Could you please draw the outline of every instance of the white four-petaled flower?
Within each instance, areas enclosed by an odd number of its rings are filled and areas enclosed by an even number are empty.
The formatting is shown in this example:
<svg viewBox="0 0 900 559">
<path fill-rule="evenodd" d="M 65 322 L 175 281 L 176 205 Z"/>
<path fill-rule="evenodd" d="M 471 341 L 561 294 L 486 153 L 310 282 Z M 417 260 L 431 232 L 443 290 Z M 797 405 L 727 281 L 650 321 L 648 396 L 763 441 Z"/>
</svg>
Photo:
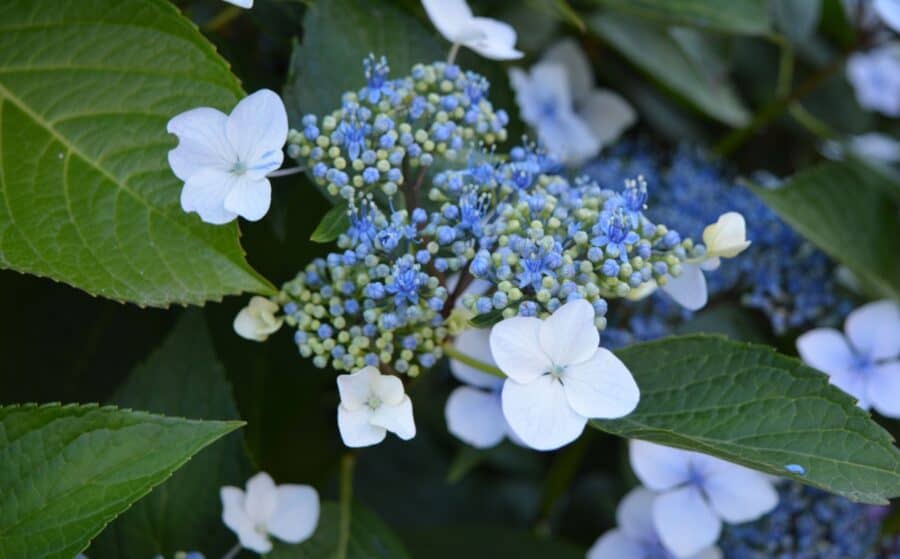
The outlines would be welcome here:
<svg viewBox="0 0 900 559">
<path fill-rule="evenodd" d="M 873 407 L 885 416 L 900 418 L 900 304 L 885 300 L 868 304 L 853 311 L 846 319 L 843 333 L 831 328 L 814 329 L 800 336 L 797 341 L 798 352 L 806 363 L 828 374 L 832 383 L 858 400 L 860 407 L 867 410 Z"/>
<path fill-rule="evenodd" d="M 451 359 L 449 363 L 451 372 L 457 379 L 466 384 L 455 389 L 448 398 L 445 408 L 445 416 L 449 432 L 464 442 L 476 448 L 488 448 L 496 445 L 508 436 L 514 439 L 514 434 L 509 427 L 503 415 L 501 400 L 501 392 L 504 382 L 502 378 L 485 373 L 460 361 Z M 494 365 L 489 342 L 490 331 L 483 329 L 470 329 L 459 334 L 454 341 L 454 347 L 461 353 L 486 364 Z"/>
<path fill-rule="evenodd" d="M 692 557 L 714 544 L 720 535 L 723 521 L 729 523 L 742 523 L 757 519 L 774 509 L 778 502 L 778 494 L 769 478 L 758 472 L 706 455 L 635 440 L 630 442 L 630 457 L 633 470 L 644 485 L 659 494 L 652 501 L 652 515 L 654 526 L 664 546 L 679 558 Z"/>
<path fill-rule="evenodd" d="M 234 319 L 233 326 L 236 333 L 246 339 L 256 341 L 264 341 L 282 326 L 285 317 L 275 316 L 279 310 L 279 306 L 267 298 L 259 296 L 253 296 L 247 307 L 241 309 Z"/>
<path fill-rule="evenodd" d="M 894 117 L 900 116 L 900 42 L 894 41 L 869 51 L 851 55 L 846 64 L 846 72 L 847 78 L 853 87 L 858 102 L 863 108 L 879 112 L 887 116 Z"/>
<path fill-rule="evenodd" d="M 594 322 L 595 314 L 592 305 L 584 300 L 575 300 L 562 306 L 544 320 L 532 317 L 515 317 L 506 319 L 493 326 L 490 335 L 490 348 L 495 363 L 508 377 L 502 389 L 502 409 L 507 422 L 524 444 L 539 450 L 553 450 L 571 442 L 581 434 L 589 418 L 616 418 L 629 414 L 637 406 L 640 396 L 639 389 L 627 367 L 612 352 L 599 347 L 599 334 Z"/>
<path fill-rule="evenodd" d="M 671 278 L 662 289 L 678 303 L 689 310 L 695 311 L 704 307 L 708 300 L 707 283 L 703 272 L 718 269 L 722 258 L 733 258 L 750 246 L 751 242 L 747 240 L 745 218 L 738 212 L 727 212 L 719 217 L 717 222 L 706 227 L 703 233 L 703 240 L 706 247 L 706 254 L 701 262 L 684 262 L 680 276 Z"/>
<path fill-rule="evenodd" d="M 653 521 L 653 505 L 656 495 L 646 488 L 638 487 L 625 496 L 618 506 L 616 515 L 618 527 L 609 531 L 599 538 L 587 553 L 587 559 L 659 559 L 670 556 L 660 539 Z M 685 559 L 720 559 L 722 555 L 718 547 L 711 546 L 691 555 Z"/>
<path fill-rule="evenodd" d="M 516 32 L 510 25 L 490 18 L 475 17 L 465 0 L 422 0 L 423 5 L 431 21 L 442 35 L 451 43 L 468 47 L 486 58 L 500 60 L 516 59 L 522 57 L 523 53 L 515 49 Z"/>
<path fill-rule="evenodd" d="M 577 166 L 597 154 L 602 147 L 614 140 L 635 121 L 635 113 L 629 104 L 614 91 L 594 87 L 594 76 L 589 61 L 574 41 L 567 39 L 551 47 L 540 61 L 527 73 L 517 68 L 510 69 L 510 78 L 523 119 L 532 126 L 546 149 L 566 164 Z"/>
<path fill-rule="evenodd" d="M 185 183 L 181 195 L 181 205 L 185 212 L 197 212 L 203 221 L 214 224 L 223 224 L 234 220 L 238 215 L 252 221 L 260 220 L 268 211 L 271 200 L 271 187 L 267 175 L 281 167 L 288 130 L 287 114 L 283 102 L 275 92 L 263 89 L 241 100 L 229 116 L 213 108 L 203 107 L 190 110 L 173 117 L 169 122 L 167 130 L 179 138 L 179 145 L 168 153 L 169 163 L 175 175 Z"/>
<path fill-rule="evenodd" d="M 377 444 L 384 440 L 388 430 L 404 440 L 411 440 L 416 433 L 411 400 L 405 393 L 402 381 L 398 377 L 390 375 L 382 375 L 376 367 L 368 366 L 356 372 L 337 376 L 337 382 L 341 400 L 338 409 L 338 426 L 344 444 L 350 447 L 363 447 Z"/>
<path fill-rule="evenodd" d="M 314 532 L 318 523 L 320 508 L 319 498 L 315 489 L 305 485 L 286 484 L 277 486 L 268 474 L 260 472 L 248 480 L 245 491 L 231 486 L 221 487 L 220 494 L 223 508 L 222 517 L 224 523 L 237 534 L 242 547 L 264 554 L 272 550 L 272 544 L 269 535 L 289 543 L 299 543 L 309 538 Z"/>
</svg>

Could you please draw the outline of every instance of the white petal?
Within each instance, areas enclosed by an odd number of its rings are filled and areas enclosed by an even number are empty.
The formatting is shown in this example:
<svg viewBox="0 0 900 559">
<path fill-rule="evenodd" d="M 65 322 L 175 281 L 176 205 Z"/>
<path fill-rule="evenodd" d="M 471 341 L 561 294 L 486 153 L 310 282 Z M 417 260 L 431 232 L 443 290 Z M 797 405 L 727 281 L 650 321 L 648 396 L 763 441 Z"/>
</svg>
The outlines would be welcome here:
<svg viewBox="0 0 900 559">
<path fill-rule="evenodd" d="M 539 450 L 552 450 L 563 446 L 575 440 L 582 432 L 587 422 L 586 418 L 576 413 L 569 404 L 562 385 L 549 375 L 544 375 L 528 384 L 522 384 L 512 380 L 506 380 L 502 393 L 502 406 L 504 417 L 517 436 L 529 447 Z"/>
<path fill-rule="evenodd" d="M 854 357 L 845 337 L 839 331 L 829 328 L 820 328 L 809 331 L 798 337 L 796 342 L 798 353 L 806 364 L 828 374 L 841 373 L 853 368 L 854 362 Z"/>
<path fill-rule="evenodd" d="M 390 375 L 382 375 L 380 374 L 372 380 L 372 394 L 376 396 L 384 405 L 395 406 L 399 404 L 406 398 L 403 383 L 400 378 Z"/>
<path fill-rule="evenodd" d="M 241 310 L 235 318 L 233 328 L 237 334 L 246 339 L 256 341 L 264 341 L 282 326 L 284 317 L 276 317 L 275 313 L 279 312 L 279 306 L 265 297 L 253 296 L 247 306 Z"/>
<path fill-rule="evenodd" d="M 355 410 L 365 405 L 372 394 L 374 381 L 380 376 L 380 372 L 374 367 L 368 366 L 351 374 L 346 374 L 338 375 L 337 382 L 341 404 L 349 410 Z"/>
<path fill-rule="evenodd" d="M 515 48 L 517 36 L 514 28 L 503 22 L 488 18 L 476 17 L 468 23 L 463 33 L 469 35 L 468 39 L 464 38 L 459 41 L 483 57 L 495 60 L 509 60 L 521 58 L 524 54 Z"/>
<path fill-rule="evenodd" d="M 377 427 L 381 427 L 395 434 L 403 440 L 409 440 L 415 437 L 416 431 L 411 400 L 405 395 L 399 404 L 391 405 L 384 403 L 373 412 L 369 420 L 371 424 Z"/>
<path fill-rule="evenodd" d="M 874 0 L 874 7 L 882 21 L 894 31 L 900 33 L 900 1 L 896 0 Z"/>
<path fill-rule="evenodd" d="M 557 365 L 567 365 L 581 363 L 591 359 L 599 345 L 599 333 L 594 323 L 595 313 L 592 305 L 585 300 L 577 299 L 561 306 L 542 322 L 539 331 L 539 337 L 541 348 L 553 363 Z"/>
<path fill-rule="evenodd" d="M 900 143 L 889 136 L 874 132 L 853 137 L 850 141 L 850 149 L 859 156 L 879 162 L 894 164 L 900 162 Z"/>
<path fill-rule="evenodd" d="M 345 445 L 352 448 L 371 446 L 380 443 L 386 436 L 386 429 L 373 425 L 370 421 L 372 414 L 372 410 L 366 406 L 351 411 L 342 404 L 338 408 L 338 425 L 340 434 Z"/>
<path fill-rule="evenodd" d="M 318 494 L 314 488 L 304 485 L 285 484 L 277 487 L 277 507 L 274 514 L 267 524 L 267 529 L 269 533 L 283 541 L 295 544 L 307 540 L 315 531 L 318 523 L 320 512 L 320 502 Z"/>
<path fill-rule="evenodd" d="M 690 478 L 690 468 L 691 454 L 682 450 L 639 440 L 631 440 L 629 446 L 630 462 L 636 476 L 649 488 L 655 491 L 667 490 L 687 482 Z"/>
<path fill-rule="evenodd" d="M 746 225 L 744 217 L 739 212 L 727 212 L 719 217 L 716 223 L 706 227 L 703 233 L 703 240 L 709 255 L 726 258 L 731 258 L 736 256 L 751 244 L 746 239 Z"/>
<path fill-rule="evenodd" d="M 273 514 L 277 506 L 277 493 L 275 484 L 271 477 L 265 472 L 260 472 L 248 480 L 246 485 L 245 508 L 248 515 L 255 525 L 264 525 Z"/>
<path fill-rule="evenodd" d="M 868 383 L 868 396 L 874 408 L 885 417 L 900 418 L 900 362 L 894 361 L 884 364 L 875 366 Z"/>
<path fill-rule="evenodd" d="M 900 304 L 889 300 L 883 300 L 864 305 L 850 313 L 845 322 L 845 329 L 848 337 L 853 346 L 860 354 L 875 360 L 890 359 L 900 357 Z"/>
<path fill-rule="evenodd" d="M 459 42 L 460 35 L 467 24 L 473 19 L 473 15 L 465 0 L 422 0 L 423 5 L 431 21 L 441 34 L 448 40 L 454 43 Z"/>
<path fill-rule="evenodd" d="M 586 98 L 594 88 L 594 74 L 588 59 L 578 44 L 572 38 L 565 38 L 550 47 L 542 57 L 541 62 L 547 62 L 554 63 L 564 68 L 566 74 L 573 99 L 577 102 Z"/>
<path fill-rule="evenodd" d="M 173 117 L 168 123 L 166 131 L 177 136 L 179 140 L 178 146 L 168 152 L 168 161 L 175 175 L 184 182 L 201 170 L 211 168 L 227 171 L 233 166 L 236 160 L 236 155 L 226 136 L 226 128 L 227 116 L 221 112 L 211 108 L 203 107 L 190 110 Z"/>
<path fill-rule="evenodd" d="M 507 425 L 502 412 L 501 402 L 499 393 L 487 392 L 474 388 L 463 386 L 455 389 L 448 398 L 445 409 L 445 416 L 449 432 L 470 446 L 481 449 L 495 446 L 503 440 L 507 431 Z"/>
<path fill-rule="evenodd" d="M 490 365 L 495 365 L 490 348 L 490 329 L 469 329 L 459 334 L 454 341 L 454 348 L 463 354 Z M 490 389 L 499 389 L 503 382 L 502 378 L 486 373 L 459 361 L 450 358 L 449 365 L 452 373 L 459 381 L 478 387 Z"/>
<path fill-rule="evenodd" d="M 516 68 L 510 69 L 510 77 L 511 83 L 516 93 L 516 100 L 519 105 L 522 119 L 538 129 L 541 123 L 547 119 L 547 112 L 550 107 L 556 112 L 563 111 L 573 112 L 574 108 L 572 96 L 568 84 L 564 68 L 558 64 L 542 62 L 532 67 L 528 74 Z"/>
<path fill-rule="evenodd" d="M 237 217 L 237 213 L 225 209 L 225 199 L 237 183 L 237 177 L 231 173 L 213 168 L 205 168 L 192 175 L 185 184 L 181 193 L 181 204 L 184 212 L 197 212 L 203 221 L 212 224 L 222 224 L 230 222 Z"/>
<path fill-rule="evenodd" d="M 576 412 L 588 418 L 604 418 L 609 419 L 622 417 L 632 412 L 637 406 L 640 399 L 640 391 L 630 371 L 613 353 L 604 348 L 597 348 L 593 356 L 587 361 L 571 365 L 566 368 L 563 378 L 564 387 L 569 402 Z"/>
<path fill-rule="evenodd" d="M 233 328 L 238 335 L 246 339 L 253 341 L 265 341 L 269 335 L 260 332 L 259 325 L 259 321 L 257 317 L 253 315 L 249 308 L 244 307 L 236 316 L 233 323 Z"/>
<path fill-rule="evenodd" d="M 273 91 L 263 88 L 240 101 L 229 116 L 226 125 L 228 139 L 235 149 L 241 162 L 247 167 L 247 174 L 253 178 L 261 178 L 280 167 L 283 160 L 283 147 L 287 141 L 288 125 L 286 109 L 280 97 Z"/>
<path fill-rule="evenodd" d="M 223 523 L 237 535 L 242 547 L 261 553 L 265 553 L 271 550 L 272 546 L 268 539 L 262 534 L 258 533 L 254 522 L 248 515 L 245 509 L 245 492 L 235 487 L 222 487 L 220 491 L 220 496 L 223 506 L 223 512 L 222 517 Z"/>
<path fill-rule="evenodd" d="M 718 516 L 712 511 L 698 490 L 693 486 L 685 486 L 659 495 L 654 502 L 653 513 L 654 522 L 661 541 L 672 553 L 679 557 L 689 557 L 700 552 L 713 545 L 720 535 L 722 523 Z"/>
<path fill-rule="evenodd" d="M 621 529 L 615 529 L 609 531 L 599 538 L 589 550 L 586 556 L 587 559 L 644 559 L 646 556 L 643 546 L 639 543 L 631 539 Z"/>
<path fill-rule="evenodd" d="M 601 145 L 608 145 L 618 138 L 623 132 L 636 122 L 636 113 L 629 103 L 622 97 L 613 91 L 604 89 L 599 89 L 586 96 L 578 105 L 578 113 L 588 125 L 592 134 Z"/>
<path fill-rule="evenodd" d="M 258 221 L 267 213 L 271 202 L 271 186 L 269 180 L 265 178 L 252 180 L 248 175 L 240 176 L 224 200 L 224 206 L 227 211 L 237 214 L 250 221 Z"/>
<path fill-rule="evenodd" d="M 542 352 L 539 337 L 541 321 L 533 317 L 513 317 L 501 321 L 492 327 L 490 334 L 490 347 L 494 362 L 509 377 L 520 382 L 529 382 L 546 372 L 550 371 L 552 364 L 547 356 Z"/>
<path fill-rule="evenodd" d="M 856 399 L 860 408 L 867 410 L 872 406 L 869 400 L 868 379 L 868 372 L 860 370 L 854 367 L 851 367 L 846 369 L 834 372 L 830 374 L 830 383 Z"/>
<path fill-rule="evenodd" d="M 224 0 L 227 2 L 242 8 L 249 9 L 253 7 L 254 0 Z"/>
<path fill-rule="evenodd" d="M 704 490 L 713 509 L 727 522 L 736 524 L 755 520 L 770 512 L 777 506 L 779 498 L 777 492 L 770 481 L 762 474 L 736 465 L 725 463 L 729 468 L 721 468 L 715 473 L 706 477 L 704 485 Z"/>
<path fill-rule="evenodd" d="M 722 559 L 723 555 L 721 550 L 717 547 L 710 547 L 702 551 L 697 554 L 690 557 L 687 559 Z"/>
<path fill-rule="evenodd" d="M 648 541 L 657 537 L 652 517 L 653 503 L 657 494 L 647 488 L 639 486 L 628 493 L 618 505 L 616 517 L 620 529 L 632 539 L 640 541 Z"/>
<path fill-rule="evenodd" d="M 691 311 L 695 311 L 704 307 L 708 300 L 707 284 L 703 272 L 697 264 L 684 263 L 680 276 L 672 278 L 661 288 L 680 305 Z"/>
</svg>

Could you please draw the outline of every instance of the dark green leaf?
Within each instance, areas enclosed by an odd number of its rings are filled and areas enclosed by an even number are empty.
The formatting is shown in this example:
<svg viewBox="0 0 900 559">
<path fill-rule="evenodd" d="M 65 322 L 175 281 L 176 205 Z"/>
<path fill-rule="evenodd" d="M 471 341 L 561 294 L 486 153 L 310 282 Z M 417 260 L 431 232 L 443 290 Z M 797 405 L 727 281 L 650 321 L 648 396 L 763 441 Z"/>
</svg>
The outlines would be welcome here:
<svg viewBox="0 0 900 559">
<path fill-rule="evenodd" d="M 196 304 L 245 291 L 269 292 L 272 286 L 245 262 L 236 225 L 213 227 L 180 210 L 180 182 L 168 167 L 167 152 L 177 141 L 165 131 L 168 118 L 198 105 L 230 110 L 243 93 L 227 65 L 195 28 L 166 0 L 11 0 L 0 3 L 0 200 L 0 266 L 67 282 L 90 293 L 142 305 L 165 306 L 173 302 Z"/>
<path fill-rule="evenodd" d="M 181 419 L 94 405 L 0 406 L 0 507 L 0 558 L 70 559 L 87 547 L 88 543 L 105 525 L 169 476 L 192 456 L 210 443 L 239 427 L 240 422 L 202 421 Z"/>
<path fill-rule="evenodd" d="M 346 232 L 350 224 L 348 212 L 348 206 L 346 202 L 341 202 L 330 209 L 321 220 L 311 235 L 311 240 L 318 243 L 329 243 L 335 241 L 342 233 Z"/>
<path fill-rule="evenodd" d="M 209 557 L 221 556 L 232 546 L 233 535 L 222 524 L 219 488 L 225 485 L 242 486 L 250 473 L 241 435 L 234 432 L 200 453 L 170 478 L 114 521 L 92 544 L 89 555 L 102 558 L 171 557 L 178 550 L 203 550 Z M 224 370 L 213 350 L 205 322 L 199 313 L 189 312 L 182 317 L 165 342 L 142 366 L 137 368 L 112 399 L 112 403 L 120 406 L 147 410 L 172 416 L 196 418 L 237 419 L 238 415 Z"/>
<path fill-rule="evenodd" d="M 900 495 L 900 451 L 893 444 L 892 437 L 855 404 L 853 399 L 829 384 L 825 375 L 802 364 L 799 360 L 781 355 L 767 347 L 733 342 L 718 337 L 688 336 L 635 345 L 616 352 L 634 375 L 641 389 L 641 401 L 636 411 L 622 419 L 590 422 L 594 427 L 631 439 L 642 439 L 674 447 L 699 451 L 774 475 L 787 476 L 857 501 L 878 504 Z M 805 476 L 790 474 L 784 466 L 797 463 L 805 469 Z"/>
<path fill-rule="evenodd" d="M 767 33 L 769 29 L 768 5 L 766 0 L 730 0 L 718 2 L 706 0 L 592 0 L 596 3 L 622 13 L 647 19 L 667 26 L 674 25 L 689 25 L 728 33 L 757 35 Z M 793 0 L 800 3 L 811 2 L 815 0 Z"/>
<path fill-rule="evenodd" d="M 385 524 L 373 513 L 358 505 L 354 505 L 352 509 L 349 540 L 347 550 L 346 559 L 408 559 L 409 556 L 403 545 Z M 323 502 L 318 528 L 312 538 L 298 545 L 277 544 L 272 552 L 265 557 L 269 559 L 334 559 L 338 546 L 340 523 L 340 505 L 334 502 Z"/>
<path fill-rule="evenodd" d="M 300 115 L 307 113 L 324 115 L 339 107 L 341 96 L 345 91 L 358 90 L 365 84 L 362 63 L 363 59 L 370 54 L 387 57 L 394 77 L 407 74 L 415 63 L 425 63 L 445 58 L 449 45 L 438 41 L 433 33 L 414 17 L 384 0 L 330 0 L 317 3 L 308 11 L 304 19 L 304 36 L 301 44 L 295 46 L 284 96 L 293 122 L 298 122 Z"/>
<path fill-rule="evenodd" d="M 815 30 L 821 15 L 822 4 L 820 0 L 772 0 L 771 8 L 774 22 L 779 30 L 796 43 L 801 43 L 808 39 Z"/>
<path fill-rule="evenodd" d="M 585 555 L 585 550 L 568 544 L 554 541 L 542 540 L 525 531 L 515 531 L 503 526 L 468 526 L 464 527 L 450 527 L 419 531 L 406 535 L 406 540 L 413 556 L 431 559 L 457 559 L 461 557 L 468 559 L 495 559 L 502 558 L 531 559 L 582 559 Z"/>
<path fill-rule="evenodd" d="M 644 22 L 629 16 L 604 12 L 592 15 L 588 20 L 588 27 L 622 54 L 625 58 L 708 115 L 731 126 L 741 126 L 747 122 L 749 115 L 720 64 L 709 64 L 708 60 L 717 60 L 717 54 L 710 50 L 710 46 L 699 40 L 692 40 L 686 46 L 684 32 L 679 36 L 673 35 L 671 30 Z"/>
<path fill-rule="evenodd" d="M 863 284 L 874 288 L 880 296 L 900 299 L 900 264 L 896 244 L 900 236 L 900 219 L 893 197 L 900 187 L 885 175 L 859 162 L 831 162 L 814 167 L 797 174 L 776 189 L 754 188 L 754 192 L 758 195 L 787 222 L 834 259 L 850 268 L 860 279 Z"/>
<path fill-rule="evenodd" d="M 470 321 L 471 326 L 475 328 L 488 328 L 500 321 L 503 317 L 503 309 L 496 309 L 491 311 L 474 316 Z"/>
</svg>

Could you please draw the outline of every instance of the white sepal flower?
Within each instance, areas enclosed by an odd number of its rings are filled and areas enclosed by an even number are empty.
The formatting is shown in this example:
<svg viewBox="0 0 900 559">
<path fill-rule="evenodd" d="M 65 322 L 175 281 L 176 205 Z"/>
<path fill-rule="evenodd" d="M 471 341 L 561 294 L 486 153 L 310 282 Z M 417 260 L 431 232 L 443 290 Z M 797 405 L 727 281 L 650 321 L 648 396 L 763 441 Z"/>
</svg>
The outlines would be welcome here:
<svg viewBox="0 0 900 559">
<path fill-rule="evenodd" d="M 564 304 L 545 320 L 531 317 L 514 317 L 503 320 L 492 328 L 490 336 L 491 353 L 497 366 L 508 376 L 502 391 L 502 407 L 505 418 L 515 434 L 527 445 L 538 450 L 551 450 L 572 442 L 581 434 L 589 418 L 615 418 L 627 415 L 637 406 L 640 396 L 639 389 L 627 367 L 610 351 L 599 347 L 599 335 L 594 322 L 595 314 L 592 305 L 583 299 Z"/>
<path fill-rule="evenodd" d="M 616 515 L 618 527 L 609 531 L 599 538 L 587 553 L 587 559 L 656 559 L 669 556 L 662 543 L 653 522 L 653 504 L 656 496 L 652 491 L 639 486 L 626 495 L 618 506 Z M 718 547 L 713 546 L 686 557 L 685 559 L 721 559 L 722 553 Z"/>
<path fill-rule="evenodd" d="M 318 494 L 314 488 L 304 485 L 285 484 L 276 486 L 269 474 L 261 472 L 251 478 L 246 485 L 246 491 L 236 487 L 227 486 L 219 489 L 223 508 L 222 519 L 226 526 L 237 534 L 242 547 L 264 554 L 272 550 L 270 535 L 288 543 L 299 543 L 309 538 L 314 532 L 318 524 L 320 505 Z"/>
<path fill-rule="evenodd" d="M 376 367 L 368 366 L 351 374 L 338 375 L 337 380 L 341 401 L 338 407 L 338 426 L 344 444 L 350 447 L 363 447 L 377 444 L 384 440 L 388 430 L 404 440 L 411 440 L 416 433 L 411 400 L 405 393 L 402 381 L 398 377 L 390 375 L 382 375 Z"/>
<path fill-rule="evenodd" d="M 565 163 L 577 166 L 598 153 L 601 148 L 614 140 L 636 120 L 632 107 L 614 91 L 594 87 L 594 76 L 589 61 L 574 41 L 565 40 L 550 48 L 545 56 L 527 73 L 517 68 L 510 69 L 510 78 L 523 119 L 535 129 L 539 138 L 548 151 Z"/>
<path fill-rule="evenodd" d="M 867 410 L 873 407 L 884 416 L 900 418 L 900 305 L 893 301 L 885 300 L 864 305 L 849 314 L 844 325 L 844 333 L 830 328 L 815 329 L 800 336 L 797 341 L 797 349 L 803 361 L 829 375 L 831 383 L 857 399 L 860 407 Z"/>
<path fill-rule="evenodd" d="M 495 446 L 512 433 L 503 415 L 501 401 L 501 390 L 504 383 L 504 379 L 483 372 L 458 360 L 450 359 L 449 364 L 451 372 L 457 379 L 466 384 L 455 389 L 448 398 L 445 408 L 445 416 L 449 432 L 470 446 L 481 449 Z M 470 329 L 459 334 L 454 341 L 454 347 L 461 353 L 486 364 L 495 365 L 491 354 L 489 338 L 490 332 L 485 329 Z"/>
<path fill-rule="evenodd" d="M 634 440 L 630 444 L 630 457 L 633 470 L 644 485 L 659 494 L 654 498 L 652 515 L 655 528 L 664 546 L 677 557 L 684 558 L 700 553 L 718 540 L 723 522 L 734 524 L 755 520 L 774 509 L 779 500 L 771 478 L 761 473 L 703 454 L 676 449 L 647 442 Z"/>
<path fill-rule="evenodd" d="M 746 225 L 744 217 L 739 212 L 727 212 L 719 217 L 717 222 L 706 227 L 702 237 L 707 250 L 707 259 L 715 259 L 715 265 L 717 268 L 718 258 L 733 258 L 750 246 L 751 242 L 746 239 Z"/>
<path fill-rule="evenodd" d="M 895 41 L 863 53 L 856 53 L 850 56 L 846 65 L 846 75 L 853 87 L 859 104 L 865 109 L 877 111 L 887 116 L 894 117 L 900 116 L 900 42 Z"/>
<path fill-rule="evenodd" d="M 166 129 L 179 138 L 179 145 L 168 153 L 168 161 L 175 175 L 185 183 L 181 193 L 181 205 L 185 212 L 197 212 L 203 221 L 214 224 L 223 224 L 234 220 L 238 215 L 252 221 L 260 220 L 268 211 L 271 200 L 271 187 L 267 175 L 281 166 L 283 159 L 283 147 L 287 139 L 288 125 L 286 110 L 280 97 L 272 91 L 263 89 L 241 100 L 229 115 L 208 107 L 196 108 L 172 117 Z"/>
<path fill-rule="evenodd" d="M 874 0 L 873 5 L 874 9 L 881 21 L 895 32 L 900 33 L 900 0 Z"/>
<path fill-rule="evenodd" d="M 285 317 L 275 315 L 280 309 L 278 305 L 265 297 L 253 296 L 247 307 L 241 309 L 234 319 L 233 326 L 236 333 L 243 338 L 254 341 L 265 341 L 273 333 L 280 329 Z"/>
<path fill-rule="evenodd" d="M 694 311 L 702 309 L 708 303 L 708 290 L 703 269 L 699 263 L 684 263 L 681 268 L 681 272 L 678 276 L 670 278 L 662 287 L 663 291 L 680 305 L 689 310 Z"/>
<path fill-rule="evenodd" d="M 875 132 L 871 132 L 852 137 L 848 144 L 850 151 L 857 156 L 873 161 L 889 164 L 895 164 L 900 162 L 900 142 L 887 135 Z"/>
<path fill-rule="evenodd" d="M 510 25 L 490 18 L 475 17 L 465 0 L 422 0 L 423 5 L 431 21 L 442 35 L 453 44 L 467 47 L 484 57 L 497 60 L 505 60 L 521 58 L 523 53 L 515 49 L 516 32 Z"/>
<path fill-rule="evenodd" d="M 249 9 L 253 7 L 254 0 L 223 0 L 226 2 L 242 8 Z"/>
</svg>

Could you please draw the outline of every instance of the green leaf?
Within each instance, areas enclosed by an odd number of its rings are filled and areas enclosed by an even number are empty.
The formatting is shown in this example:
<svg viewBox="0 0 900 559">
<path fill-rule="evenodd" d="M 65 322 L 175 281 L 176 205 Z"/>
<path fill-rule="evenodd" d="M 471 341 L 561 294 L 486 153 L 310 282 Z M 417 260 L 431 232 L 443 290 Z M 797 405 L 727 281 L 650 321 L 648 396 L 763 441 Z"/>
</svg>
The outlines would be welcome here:
<svg viewBox="0 0 900 559">
<path fill-rule="evenodd" d="M 157 488 L 114 521 L 92 544 L 88 555 L 94 557 L 131 559 L 137 557 L 171 557 L 179 550 L 201 550 L 211 557 L 222 556 L 231 546 L 233 535 L 222 523 L 219 490 L 224 485 L 243 486 L 250 469 L 240 433 L 233 433 L 204 450 Z M 238 414 L 224 369 L 215 355 L 205 322 L 200 312 L 187 312 L 179 321 L 162 346 L 119 387 L 111 402 L 123 407 L 137 408 L 173 416 L 197 418 L 238 419 Z"/>
<path fill-rule="evenodd" d="M 829 384 L 825 375 L 767 347 L 734 342 L 711 336 L 684 336 L 631 346 L 616 353 L 635 375 L 642 394 L 637 411 L 619 420 L 592 420 L 593 427 L 630 439 L 640 439 L 705 453 L 770 474 L 789 477 L 857 501 L 880 504 L 900 494 L 900 451 L 892 443 L 892 437 L 846 394 Z M 805 476 L 790 474 L 784 467 L 795 463 L 805 468 Z"/>
<path fill-rule="evenodd" d="M 375 514 L 358 505 L 354 505 L 351 514 L 350 536 L 345 559 L 406 559 L 410 557 L 401 542 Z M 333 559 L 336 555 L 340 525 L 340 505 L 335 502 L 323 502 L 318 526 L 316 531 L 310 539 L 298 545 L 278 543 L 270 554 L 266 555 L 267 559 Z"/>
<path fill-rule="evenodd" d="M 499 322 L 503 317 L 503 309 L 495 309 L 488 312 L 477 315 L 471 318 L 470 323 L 473 328 L 488 328 Z"/>
<path fill-rule="evenodd" d="M 177 140 L 166 132 L 167 121 L 179 112 L 203 105 L 229 111 L 243 93 L 227 65 L 195 28 L 166 0 L 7 0 L 0 7 L 0 266 L 63 281 L 98 296 L 150 306 L 166 306 L 171 303 L 199 304 L 244 291 L 269 292 L 273 287 L 245 262 L 236 225 L 210 226 L 179 208 L 181 184 L 167 165 L 167 152 Z"/>
<path fill-rule="evenodd" d="M 457 559 L 462 556 L 468 559 L 494 559 L 499 558 L 534 559 L 581 559 L 585 557 L 585 550 L 565 543 L 541 539 L 527 532 L 513 530 L 503 526 L 460 526 L 416 531 L 408 534 L 405 538 L 413 556 L 431 559 Z"/>
<path fill-rule="evenodd" d="M 180 419 L 93 405 L 32 405 L 0 407 L 0 518 L 0 559 L 70 559 L 86 548 L 88 543 L 105 525 L 169 476 L 202 448 L 240 426 L 241 422 L 203 421 Z"/>
<path fill-rule="evenodd" d="M 775 189 L 754 188 L 754 192 L 795 229 L 829 255 L 852 270 L 865 286 L 871 286 L 880 296 L 900 299 L 900 261 L 897 257 L 897 242 L 900 237 L 900 221 L 893 197 L 900 190 L 900 186 L 885 175 L 859 162 L 830 162 L 800 172 Z"/>
<path fill-rule="evenodd" d="M 671 30 L 650 24 L 625 15 L 604 12 L 592 15 L 588 20 L 589 28 L 622 54 L 625 58 L 708 115 L 730 126 L 741 126 L 749 120 L 749 114 L 736 93 L 735 89 L 719 64 L 707 64 L 718 57 L 711 47 L 698 40 L 685 41 L 685 30 L 675 34 Z"/>
<path fill-rule="evenodd" d="M 571 6 L 567 0 L 529 0 L 527 2 L 532 9 L 546 15 L 550 15 L 575 27 L 582 32 L 586 32 L 586 26 L 583 20 L 576 10 Z M 518 7 L 515 9 L 522 9 Z"/>
<path fill-rule="evenodd" d="M 317 2 L 308 10 L 304 20 L 303 44 L 295 45 L 284 95 L 292 122 L 298 122 L 301 115 L 307 113 L 324 115 L 339 107 L 341 96 L 345 91 L 358 90 L 365 84 L 362 62 L 370 53 L 388 58 L 392 77 L 406 75 L 414 64 L 444 59 L 450 45 L 438 41 L 433 33 L 415 18 L 401 9 L 384 0 L 329 0 Z"/>
<path fill-rule="evenodd" d="M 621 13 L 646 19 L 664 25 L 688 25 L 727 33 L 757 35 L 769 32 L 769 17 L 767 11 L 768 5 L 767 0 L 729 0 L 721 2 L 712 2 L 708 0 L 592 0 L 596 3 Z M 814 0 L 793 0 L 798 3 L 811 2 Z"/>
<path fill-rule="evenodd" d="M 341 202 L 331 208 L 323 217 L 311 235 L 311 240 L 318 243 L 329 243 L 335 241 L 342 233 L 346 232 L 350 225 L 348 210 L 348 204 L 345 202 Z"/>
<path fill-rule="evenodd" d="M 773 19 L 777 28 L 795 43 L 801 43 L 807 40 L 815 30 L 821 16 L 822 6 L 821 0 L 772 0 L 771 8 Z"/>
</svg>

